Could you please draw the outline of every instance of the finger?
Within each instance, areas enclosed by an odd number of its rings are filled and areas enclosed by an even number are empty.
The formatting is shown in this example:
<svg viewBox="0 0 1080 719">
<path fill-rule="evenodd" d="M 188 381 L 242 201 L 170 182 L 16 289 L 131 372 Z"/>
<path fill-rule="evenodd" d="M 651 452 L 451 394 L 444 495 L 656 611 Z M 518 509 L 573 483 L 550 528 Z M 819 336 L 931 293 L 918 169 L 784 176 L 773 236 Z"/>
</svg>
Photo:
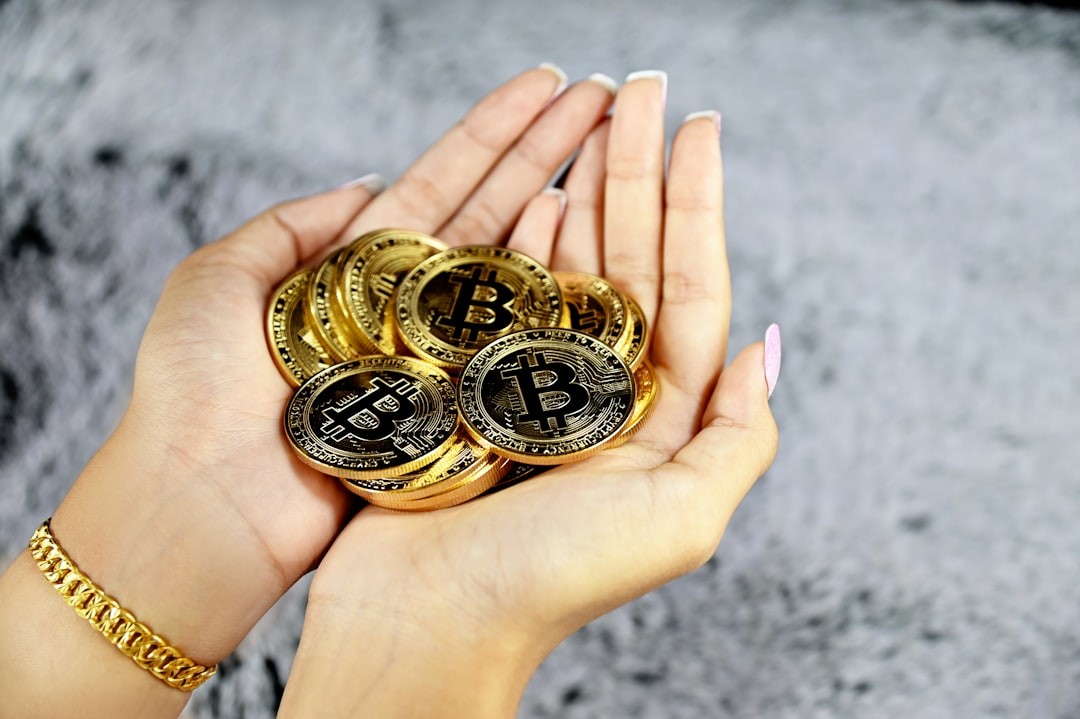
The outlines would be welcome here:
<svg viewBox="0 0 1080 719">
<path fill-rule="evenodd" d="M 759 342 L 744 348 L 732 363 L 722 372 L 704 415 L 701 429 L 691 441 L 675 455 L 672 462 L 661 469 L 658 481 L 688 481 L 699 486 L 698 492 L 704 492 L 713 499 L 712 505 L 723 513 L 730 514 L 752 484 L 771 464 L 777 451 L 778 439 L 776 424 L 769 408 L 769 377 L 774 383 L 779 369 L 779 358 L 767 367 L 766 343 Z M 722 481 L 717 481 L 718 468 L 722 468 Z"/>
<path fill-rule="evenodd" d="M 588 460 L 590 482 L 562 483 L 557 470 L 515 488 L 517 494 L 494 495 L 489 502 L 525 501 L 532 506 L 566 506 L 567 491 L 572 493 L 572 511 L 547 516 L 556 526 L 561 546 L 591 548 L 571 563 L 561 562 L 556 573 L 544 579 L 546 585 L 558 589 L 550 594 L 539 622 L 571 622 L 557 628 L 564 631 L 699 567 L 713 555 L 734 510 L 754 482 L 771 464 L 777 448 L 777 431 L 767 403 L 763 345 L 759 343 L 746 348 L 722 374 L 712 395 L 708 417 L 709 424 L 670 462 L 651 470 L 628 467 L 610 472 L 614 463 L 606 452 Z M 602 517 L 604 521 L 582 521 L 582 517 Z M 603 576 L 602 588 L 596 581 Z"/>
<path fill-rule="evenodd" d="M 690 115 L 677 133 L 672 146 L 666 190 L 663 256 L 662 296 L 652 348 L 652 356 L 666 386 L 676 389 L 685 402 L 671 418 L 666 434 L 677 442 L 692 435 L 697 429 L 709 395 L 725 360 L 731 305 L 730 280 L 724 240 L 722 196 L 723 187 L 721 158 L 718 137 L 720 116 L 715 111 Z"/>
<path fill-rule="evenodd" d="M 660 277 L 664 156 L 664 134 L 663 121 L 667 76 L 661 71 L 646 71 L 631 74 L 617 95 L 608 145 L 604 224 L 604 268 L 607 278 L 637 300 L 651 324 L 655 318 L 660 295 Z"/>
<path fill-rule="evenodd" d="M 527 204 L 507 243 L 507 247 L 524 253 L 546 266 L 550 264 L 551 253 L 554 239 L 565 210 L 567 199 L 566 192 L 558 188 L 547 188 Z"/>
<path fill-rule="evenodd" d="M 511 148 L 462 207 L 436 234 L 444 241 L 451 245 L 496 243 L 502 241 L 527 201 L 549 183 L 554 174 L 602 118 L 613 101 L 612 81 L 604 76 L 594 75 L 585 81 L 574 84 L 549 107 Z"/>
<path fill-rule="evenodd" d="M 610 120 L 603 120 L 587 137 L 580 152 L 566 178 L 567 208 L 555 245 L 551 265 L 554 270 L 580 271 L 603 276 L 603 216 L 605 169 L 608 139 L 611 125 Z"/>
<path fill-rule="evenodd" d="M 555 95 L 565 86 L 566 74 L 553 65 L 543 65 L 520 74 L 482 99 L 453 127 L 430 147 L 368 210 L 346 229 L 342 240 L 347 241 L 369 230 L 397 226 L 431 233 L 445 223 L 471 194 L 496 163 L 530 126 Z"/>
<path fill-rule="evenodd" d="M 196 262 L 220 262 L 236 269 L 266 288 L 274 286 L 306 259 L 319 253 L 330 244 L 371 200 L 378 185 L 376 176 L 369 176 L 336 190 L 280 204 L 262 213 L 229 235 L 202 248 L 191 259 Z"/>
<path fill-rule="evenodd" d="M 778 444 L 777 426 L 769 409 L 762 342 L 746 347 L 722 374 L 711 396 L 706 424 L 671 461 L 650 471 L 623 474 L 619 486 L 621 504 L 628 516 L 622 518 L 636 530 L 617 556 L 607 558 L 609 564 L 623 563 L 628 577 L 635 577 L 631 592 L 636 595 L 699 567 L 715 552 L 729 519 L 748 491 L 774 460 Z"/>
<path fill-rule="evenodd" d="M 777 427 L 769 408 L 765 376 L 763 343 L 756 343 L 744 349 L 722 374 L 712 394 L 703 428 L 670 462 L 650 472 L 634 475 L 634 485 L 625 487 L 630 497 L 648 498 L 649 509 L 638 525 L 644 529 L 639 546 L 634 551 L 642 566 L 661 569 L 663 573 L 643 578 L 646 585 L 662 582 L 697 568 L 712 556 L 733 513 L 753 484 L 771 465 L 778 447 Z"/>
</svg>

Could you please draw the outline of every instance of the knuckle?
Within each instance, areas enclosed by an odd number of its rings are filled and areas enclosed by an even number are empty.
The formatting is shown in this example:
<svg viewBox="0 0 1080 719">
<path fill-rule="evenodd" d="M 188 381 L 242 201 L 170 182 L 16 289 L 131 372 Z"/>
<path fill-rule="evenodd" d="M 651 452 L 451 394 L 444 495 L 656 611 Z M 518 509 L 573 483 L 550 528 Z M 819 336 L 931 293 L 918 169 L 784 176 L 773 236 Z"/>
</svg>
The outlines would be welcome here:
<svg viewBox="0 0 1080 719">
<path fill-rule="evenodd" d="M 549 164 L 545 148 L 532 134 L 526 134 L 514 145 L 512 153 L 518 157 L 527 165 L 541 172 L 545 175 L 549 173 Z"/>
<path fill-rule="evenodd" d="M 607 175 L 609 179 L 619 181 L 640 181 L 651 179 L 656 173 L 656 168 L 653 162 L 641 156 L 615 156 L 608 159 L 607 166 Z"/>
<path fill-rule="evenodd" d="M 500 140 L 485 130 L 485 125 L 473 113 L 469 113 L 459 122 L 458 126 L 466 139 L 472 144 L 486 152 L 498 155 L 503 150 Z"/>
<path fill-rule="evenodd" d="M 663 286 L 663 302 L 677 305 L 699 303 L 720 304 L 726 299 L 725 284 L 685 270 L 667 270 L 664 275 Z"/>
<path fill-rule="evenodd" d="M 720 207 L 719 197 L 701 192 L 696 188 L 688 188 L 683 190 L 669 189 L 665 202 L 667 209 L 671 211 L 690 213 L 713 214 L 719 213 Z"/>
<path fill-rule="evenodd" d="M 474 198 L 465 209 L 454 220 L 451 227 L 442 233 L 444 239 L 453 244 L 488 244 L 495 242 L 501 238 L 504 223 L 502 218 L 494 207 L 487 201 L 480 198 Z"/>
<path fill-rule="evenodd" d="M 429 178 L 414 171 L 404 174 L 396 186 L 397 200 L 406 214 L 412 218 L 427 219 L 436 215 L 439 209 L 448 204 L 445 195 L 438 185 Z"/>
</svg>

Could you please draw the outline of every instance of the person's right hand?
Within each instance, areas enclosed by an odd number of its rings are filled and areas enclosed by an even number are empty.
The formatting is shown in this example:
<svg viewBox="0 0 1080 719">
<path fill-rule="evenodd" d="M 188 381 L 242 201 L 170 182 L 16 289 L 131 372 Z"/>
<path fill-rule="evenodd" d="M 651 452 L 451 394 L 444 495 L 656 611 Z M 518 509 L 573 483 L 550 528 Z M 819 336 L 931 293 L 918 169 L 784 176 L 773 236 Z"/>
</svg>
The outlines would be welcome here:
<svg viewBox="0 0 1080 719">
<path fill-rule="evenodd" d="M 333 544 L 313 579 L 302 638 L 282 708 L 283 716 L 511 717 L 530 676 L 550 649 L 587 621 L 703 564 L 715 550 L 732 512 L 775 455 L 778 438 L 767 400 L 775 374 L 767 374 L 764 345 L 750 345 L 725 368 L 731 302 L 724 237 L 718 115 L 706 113 L 686 120 L 675 136 L 665 181 L 664 76 L 634 75 L 618 92 L 614 115 L 589 136 L 566 181 L 569 206 L 560 229 L 524 220 L 507 243 L 558 269 L 601 274 L 639 301 L 655 331 L 651 355 L 662 387 L 652 418 L 628 443 L 459 506 L 411 515 L 368 506 L 353 518 Z"/>
</svg>

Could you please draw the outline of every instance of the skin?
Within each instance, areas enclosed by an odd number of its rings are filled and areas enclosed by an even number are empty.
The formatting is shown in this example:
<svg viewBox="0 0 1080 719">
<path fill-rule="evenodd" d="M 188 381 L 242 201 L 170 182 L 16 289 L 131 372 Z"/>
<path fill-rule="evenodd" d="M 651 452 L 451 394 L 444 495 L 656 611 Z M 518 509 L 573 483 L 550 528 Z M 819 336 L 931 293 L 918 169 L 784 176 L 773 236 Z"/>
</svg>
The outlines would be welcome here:
<svg viewBox="0 0 1080 719">
<path fill-rule="evenodd" d="M 555 268 L 601 273 L 638 299 L 656 330 L 651 353 L 663 388 L 652 420 L 630 443 L 470 503 L 432 513 L 400 514 L 368 506 L 347 524 L 315 574 L 302 638 L 280 716 L 513 717 L 528 680 L 545 656 L 569 634 L 598 616 L 700 566 L 714 553 L 733 510 L 775 456 L 778 434 L 768 407 L 761 343 L 746 348 L 724 369 L 731 301 L 724 240 L 718 118 L 706 116 L 683 124 L 675 136 L 665 182 L 662 84 L 647 77 L 622 86 L 611 118 L 592 131 L 566 183 L 567 207 L 559 226 L 558 197 L 539 197 L 530 204 L 509 243 Z"/>
<path fill-rule="evenodd" d="M 723 244 L 720 159 L 715 124 L 706 120 L 686 124 L 675 138 L 665 191 L 661 85 L 648 78 L 623 86 L 611 122 L 602 120 L 613 98 L 599 83 L 577 83 L 552 100 L 560 79 L 547 69 L 523 72 L 482 100 L 379 197 L 357 186 L 279 205 L 185 260 L 170 277 L 140 350 L 131 405 L 117 430 L 85 469 L 53 517 L 54 534 L 88 576 L 191 658 L 209 665 L 222 660 L 291 584 L 317 564 L 302 641 L 281 711 L 283 716 L 511 716 L 531 673 L 556 643 L 592 618 L 702 564 L 713 552 L 732 511 L 775 454 L 776 431 L 767 405 L 760 344 L 746 349 L 721 375 L 731 306 Z M 283 437 L 280 414 L 292 392 L 268 356 L 262 321 L 272 288 L 300 264 L 310 264 L 362 232 L 387 225 L 433 233 L 453 245 L 507 242 L 558 268 L 600 271 L 637 298 L 655 322 L 653 357 L 664 388 L 653 421 L 628 445 L 460 507 L 412 516 L 366 507 L 355 513 L 337 483 L 298 462 Z M 134 666 L 61 602 L 24 552 L 0 579 L 0 691 L 2 716 L 177 716 L 188 698 Z M 567 207 L 561 223 L 559 193 L 537 194 L 576 148 L 583 149 L 567 183 Z"/>
</svg>

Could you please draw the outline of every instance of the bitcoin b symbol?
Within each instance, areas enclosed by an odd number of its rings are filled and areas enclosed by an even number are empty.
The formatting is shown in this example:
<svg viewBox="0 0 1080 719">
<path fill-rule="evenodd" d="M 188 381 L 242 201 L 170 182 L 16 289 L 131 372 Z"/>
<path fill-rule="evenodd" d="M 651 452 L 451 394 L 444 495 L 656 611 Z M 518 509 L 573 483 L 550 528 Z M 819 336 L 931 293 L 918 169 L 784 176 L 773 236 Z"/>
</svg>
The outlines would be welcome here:
<svg viewBox="0 0 1080 719">
<path fill-rule="evenodd" d="M 570 312 L 571 328 L 581 331 L 594 336 L 598 334 L 602 326 L 604 318 L 601 312 L 594 308 L 590 307 L 584 307 L 573 300 L 567 300 L 567 306 Z"/>
<path fill-rule="evenodd" d="M 390 383 L 380 377 L 375 377 L 371 383 L 371 387 L 367 392 L 341 407 L 325 409 L 323 413 L 327 420 L 321 429 L 331 439 L 340 442 L 353 437 L 372 442 L 388 439 L 396 431 L 395 423 L 411 419 L 417 411 L 412 399 L 419 391 L 406 378 Z"/>
<path fill-rule="evenodd" d="M 536 422 L 541 433 L 547 435 L 567 427 L 567 417 L 586 408 L 591 400 L 587 389 L 577 381 L 577 374 L 573 366 L 564 362 L 549 362 L 542 352 L 524 354 L 518 357 L 518 367 L 501 371 L 501 377 L 515 380 L 525 411 L 518 415 L 518 422 Z"/>
<path fill-rule="evenodd" d="M 514 315 L 507 306 L 514 298 L 514 291 L 504 284 L 496 281 L 497 271 L 491 268 L 485 272 L 484 267 L 474 266 L 469 276 L 452 272 L 448 279 L 459 286 L 451 313 L 436 320 L 437 325 L 452 329 L 451 339 L 470 341 L 480 333 L 497 333 L 509 327 L 514 320 Z M 494 297 L 487 299 L 477 296 L 477 290 L 481 287 L 488 288 L 494 293 Z M 486 310 L 490 314 L 486 321 L 476 321 L 478 312 L 474 310 Z"/>
</svg>

